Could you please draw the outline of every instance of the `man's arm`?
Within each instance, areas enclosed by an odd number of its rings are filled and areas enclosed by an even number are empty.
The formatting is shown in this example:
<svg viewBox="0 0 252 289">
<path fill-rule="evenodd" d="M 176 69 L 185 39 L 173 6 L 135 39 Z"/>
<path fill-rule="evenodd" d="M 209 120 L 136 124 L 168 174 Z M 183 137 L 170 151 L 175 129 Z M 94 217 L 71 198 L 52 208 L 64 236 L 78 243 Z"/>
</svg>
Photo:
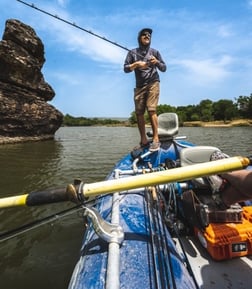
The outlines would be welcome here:
<svg viewBox="0 0 252 289">
<path fill-rule="evenodd" d="M 159 51 L 155 50 L 155 52 L 150 60 L 150 63 L 154 65 L 156 65 L 156 66 L 161 72 L 165 72 L 167 68 L 165 63 L 163 59 L 162 58 L 161 53 L 160 55 Z"/>
<path fill-rule="evenodd" d="M 124 63 L 124 72 L 128 73 L 138 68 L 144 69 L 148 67 L 148 63 L 144 61 L 135 61 L 135 60 L 131 52 L 128 52 L 127 56 Z"/>
</svg>

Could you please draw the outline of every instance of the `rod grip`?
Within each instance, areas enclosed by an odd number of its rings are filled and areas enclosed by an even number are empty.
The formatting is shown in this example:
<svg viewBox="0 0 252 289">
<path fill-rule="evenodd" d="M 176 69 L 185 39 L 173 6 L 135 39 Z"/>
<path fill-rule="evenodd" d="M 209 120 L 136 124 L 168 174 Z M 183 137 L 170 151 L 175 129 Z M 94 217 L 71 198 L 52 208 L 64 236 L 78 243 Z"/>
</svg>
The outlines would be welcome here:
<svg viewBox="0 0 252 289">
<path fill-rule="evenodd" d="M 59 188 L 57 189 L 51 189 L 44 191 L 38 191 L 32 192 L 27 196 L 26 203 L 27 206 L 34 206 L 46 204 L 61 202 L 68 201 L 68 195 L 66 191 L 66 188 Z"/>
</svg>

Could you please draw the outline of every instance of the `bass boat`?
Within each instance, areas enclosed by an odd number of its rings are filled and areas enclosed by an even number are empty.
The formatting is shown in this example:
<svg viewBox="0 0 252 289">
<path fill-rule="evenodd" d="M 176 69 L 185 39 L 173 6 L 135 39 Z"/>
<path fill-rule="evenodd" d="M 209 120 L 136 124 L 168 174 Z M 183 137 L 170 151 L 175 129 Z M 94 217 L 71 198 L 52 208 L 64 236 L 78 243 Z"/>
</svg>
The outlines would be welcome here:
<svg viewBox="0 0 252 289">
<path fill-rule="evenodd" d="M 152 289 L 175 288 L 252 288 L 248 277 L 252 267 L 251 253 L 252 255 L 252 207 L 250 203 L 236 204 L 227 209 L 220 208 L 217 199 L 221 182 L 218 173 L 246 168 L 251 164 L 251 158 L 233 157 L 211 161 L 213 154 L 222 154 L 218 148 L 209 146 L 198 146 L 186 141 L 185 137 L 177 137 L 179 128 L 177 115 L 171 112 L 159 115 L 159 136 L 161 143 L 160 149 L 152 153 L 147 147 L 128 154 L 121 159 L 104 181 L 92 184 L 85 184 L 77 179 L 65 189 L 43 191 L 0 199 L 0 208 L 24 205 L 31 206 L 63 201 L 73 201 L 83 206 L 86 226 L 79 260 L 76 265 L 68 289 L 130 289 L 137 288 Z M 57 16 L 23 1 L 17 0 L 21 3 L 128 51 L 127 48 Z M 11 231 L 1 235 L 7 239 Z"/>
<path fill-rule="evenodd" d="M 210 162 L 211 154 L 221 151 L 217 148 L 209 146 L 196 146 L 186 141 L 185 137 L 177 137 L 179 128 L 177 115 L 173 113 L 167 113 L 159 115 L 159 134 L 161 145 L 159 151 L 151 152 L 146 148 L 129 153 L 118 162 L 105 181 L 94 184 L 85 184 L 78 180 L 68 187 L 68 191 L 75 191 L 78 200 L 84 204 L 87 198 L 93 198 L 92 206 L 86 206 L 84 213 L 87 225 L 85 231 L 79 259 L 75 267 L 68 289 L 120 289 L 128 289 L 139 288 L 150 289 L 173 288 L 251 288 L 251 281 L 249 276 L 252 266 L 251 254 L 252 250 L 252 210 L 249 204 L 236 204 L 225 210 L 221 210 L 215 202 L 213 196 L 219 184 L 218 173 L 228 170 L 244 168 L 244 161 L 240 166 L 240 158 L 232 157 Z M 250 166 L 248 161 L 245 166 Z"/>
<path fill-rule="evenodd" d="M 86 227 L 78 261 L 73 272 L 68 289 L 125 289 L 142 288 L 146 289 L 185 288 L 191 289 L 198 288 L 239 288 L 244 289 L 251 288 L 252 248 L 252 206 L 250 202 L 238 203 L 226 208 L 221 207 L 219 195 L 224 181 L 217 175 L 223 172 L 241 169 L 251 169 L 252 157 L 229 157 L 213 146 L 197 146 L 178 136 L 178 116 L 172 112 L 159 115 L 159 136 L 161 143 L 160 149 L 154 152 L 145 147 L 127 154 L 119 161 L 104 181 L 93 183 L 84 183 L 80 180 L 76 180 L 65 188 L 53 189 L 0 199 L 0 208 L 24 205 L 33 206 L 64 201 L 74 201 L 78 205 L 70 209 L 83 208 Z M 25 232 L 26 228 L 37 227 L 38 221 L 1 234 L 3 241 L 15 236 L 17 232 Z M 40 221 L 41 225 L 51 217 Z"/>
</svg>

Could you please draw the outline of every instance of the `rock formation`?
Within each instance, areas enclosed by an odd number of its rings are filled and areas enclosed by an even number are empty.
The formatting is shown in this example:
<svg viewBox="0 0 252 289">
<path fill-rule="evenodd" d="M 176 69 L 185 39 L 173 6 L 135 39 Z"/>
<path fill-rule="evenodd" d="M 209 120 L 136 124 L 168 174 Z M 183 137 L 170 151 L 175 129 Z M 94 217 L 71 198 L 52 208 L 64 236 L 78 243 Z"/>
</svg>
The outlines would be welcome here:
<svg viewBox="0 0 252 289">
<path fill-rule="evenodd" d="M 46 139 L 53 138 L 56 131 L 62 123 L 63 117 L 62 113 L 46 102 L 53 99 L 55 93 L 51 86 L 45 82 L 41 69 L 45 61 L 44 54 L 44 45 L 33 29 L 18 20 L 11 19 L 6 21 L 5 29 L 2 40 L 0 43 L 0 143 Z"/>
</svg>

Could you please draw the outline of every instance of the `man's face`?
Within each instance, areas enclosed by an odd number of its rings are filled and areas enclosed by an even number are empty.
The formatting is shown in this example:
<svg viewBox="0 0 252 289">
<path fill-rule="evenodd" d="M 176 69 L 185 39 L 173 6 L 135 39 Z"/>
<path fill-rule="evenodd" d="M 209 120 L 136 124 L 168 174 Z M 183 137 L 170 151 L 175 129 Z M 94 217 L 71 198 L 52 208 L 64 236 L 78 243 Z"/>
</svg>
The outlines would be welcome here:
<svg viewBox="0 0 252 289">
<path fill-rule="evenodd" d="M 143 32 L 141 35 L 141 43 L 144 45 L 149 45 L 150 43 L 151 38 L 151 34 L 148 32 Z"/>
</svg>

